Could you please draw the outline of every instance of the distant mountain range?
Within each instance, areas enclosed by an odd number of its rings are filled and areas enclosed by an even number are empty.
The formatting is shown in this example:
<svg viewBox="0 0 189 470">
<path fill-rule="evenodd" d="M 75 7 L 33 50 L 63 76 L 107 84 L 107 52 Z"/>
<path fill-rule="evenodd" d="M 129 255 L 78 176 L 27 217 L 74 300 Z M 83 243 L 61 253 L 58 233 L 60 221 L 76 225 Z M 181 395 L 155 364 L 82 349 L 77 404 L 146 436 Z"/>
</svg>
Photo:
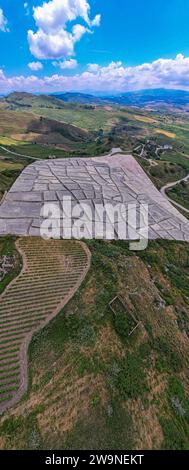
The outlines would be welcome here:
<svg viewBox="0 0 189 470">
<path fill-rule="evenodd" d="M 131 105 L 143 106 L 152 104 L 156 103 L 160 103 L 175 106 L 184 106 L 189 104 L 189 92 L 180 90 L 156 89 L 152 90 L 145 90 L 133 92 L 128 92 L 116 97 L 114 96 L 109 97 L 110 101 L 122 104 Z"/>
<path fill-rule="evenodd" d="M 106 102 L 119 105 L 134 106 L 142 107 L 151 106 L 153 107 L 157 105 L 161 107 L 164 106 L 171 106 L 176 108 L 181 107 L 189 106 L 189 92 L 181 90 L 155 89 L 151 89 L 149 90 L 143 90 L 123 93 L 119 95 L 112 95 L 96 96 L 91 94 L 79 93 L 60 93 L 52 94 L 58 99 L 62 100 L 66 102 L 72 102 L 84 104 L 91 104 L 102 105 Z"/>
<path fill-rule="evenodd" d="M 23 92 L 16 92 L 12 93 L 6 97 L 1 97 L 0 101 L 4 101 L 8 105 L 15 109 L 23 107 L 27 108 L 37 105 L 41 107 L 56 106 L 61 108 L 73 105 L 83 106 L 104 106 L 108 105 L 127 106 L 134 106 L 159 111 L 157 110 L 177 109 L 189 111 L 189 92 L 180 90 L 156 89 L 152 89 L 148 90 L 143 90 L 123 93 L 118 95 L 103 95 L 97 96 L 92 94 L 77 92 L 62 92 L 42 95 Z"/>
</svg>

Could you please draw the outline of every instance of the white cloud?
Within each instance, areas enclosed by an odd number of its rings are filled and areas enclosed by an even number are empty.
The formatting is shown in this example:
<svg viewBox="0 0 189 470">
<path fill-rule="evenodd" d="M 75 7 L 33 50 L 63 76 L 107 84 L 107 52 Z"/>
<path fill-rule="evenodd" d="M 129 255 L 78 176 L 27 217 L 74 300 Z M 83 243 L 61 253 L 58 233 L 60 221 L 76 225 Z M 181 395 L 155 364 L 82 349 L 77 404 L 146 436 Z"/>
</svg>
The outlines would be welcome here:
<svg viewBox="0 0 189 470">
<path fill-rule="evenodd" d="M 8 21 L 7 23 L 7 20 L 4 15 L 2 8 L 0 8 L 0 31 L 7 32 L 9 31 L 7 25 Z"/>
<path fill-rule="evenodd" d="M 122 68 L 122 62 L 120 61 L 116 61 L 118 62 L 111 62 L 108 66 L 104 67 L 102 67 L 99 65 L 95 63 L 94 64 L 92 63 L 88 64 L 88 71 L 92 73 L 98 73 L 100 74 L 108 71 L 108 72 L 112 70 L 117 70 Z"/>
<path fill-rule="evenodd" d="M 5 80 L 5 76 L 3 71 L 4 70 L 0 69 L 0 80 L 3 80 L 1 81 Z"/>
<path fill-rule="evenodd" d="M 99 65 L 94 63 L 95 64 L 90 63 L 92 64 L 88 64 L 88 71 L 92 73 L 96 73 L 100 70 L 100 66 Z"/>
<path fill-rule="evenodd" d="M 24 6 L 25 11 L 25 15 L 28 16 L 30 15 L 30 11 L 28 2 L 25 2 L 23 6 Z"/>
<path fill-rule="evenodd" d="M 94 20 L 91 21 L 91 25 L 94 26 L 100 26 L 101 20 L 101 15 L 99 14 L 95 16 Z"/>
<path fill-rule="evenodd" d="M 34 7 L 34 17 L 37 29 L 37 33 L 31 30 L 28 31 L 28 40 L 31 53 L 38 59 L 57 59 L 69 57 L 74 54 L 74 47 L 76 42 L 79 41 L 86 32 L 90 32 L 93 27 L 100 25 L 101 15 L 96 15 L 94 19 L 90 21 L 90 6 L 87 0 L 51 0 L 43 2 L 42 6 Z M 79 24 L 75 24 L 72 28 L 68 30 L 68 23 L 78 20 L 80 18 L 85 22 L 86 26 Z"/>
<path fill-rule="evenodd" d="M 69 59 L 71 60 L 66 60 L 62 62 L 60 62 L 54 61 L 53 64 L 55 67 L 61 67 L 59 68 L 63 70 L 67 69 L 72 70 L 70 69 L 75 69 L 77 66 L 78 65 L 77 60 L 73 59 Z"/>
<path fill-rule="evenodd" d="M 28 63 L 28 67 L 33 71 L 38 71 L 43 69 L 43 64 L 41 62 L 37 61 L 38 62 L 34 62 Z"/>
<path fill-rule="evenodd" d="M 87 32 L 89 33 L 92 31 L 88 28 L 83 26 L 84 25 L 77 24 L 75 26 L 74 24 L 72 31 L 73 35 L 73 39 L 74 43 L 80 40 L 83 35 Z"/>
<path fill-rule="evenodd" d="M 184 89 L 189 91 L 189 57 L 185 57 L 180 53 L 173 59 L 159 59 L 152 62 L 143 64 L 133 67 L 126 67 L 120 62 L 113 62 L 106 66 L 102 67 L 97 64 L 90 64 L 85 72 L 68 76 L 57 74 L 40 78 L 33 75 L 28 77 L 20 76 L 6 77 L 2 69 L 0 72 L 0 88 L 2 92 L 8 92 L 14 90 L 34 91 L 48 92 L 69 90 L 84 91 L 123 92 L 133 90 L 152 88 Z"/>
</svg>

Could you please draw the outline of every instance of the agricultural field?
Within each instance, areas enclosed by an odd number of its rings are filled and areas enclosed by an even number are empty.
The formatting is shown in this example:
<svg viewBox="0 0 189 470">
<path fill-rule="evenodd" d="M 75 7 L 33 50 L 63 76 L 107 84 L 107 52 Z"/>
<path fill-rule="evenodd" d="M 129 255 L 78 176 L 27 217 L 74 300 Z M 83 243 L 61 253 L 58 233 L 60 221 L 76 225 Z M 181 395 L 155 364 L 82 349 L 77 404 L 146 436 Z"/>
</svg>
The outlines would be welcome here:
<svg viewBox="0 0 189 470">
<path fill-rule="evenodd" d="M 34 332 L 53 318 L 79 287 L 89 268 L 90 262 L 90 257 L 86 248 L 80 242 L 58 241 L 46 241 L 35 238 L 33 239 L 28 238 L 17 241 L 16 246 L 18 252 L 23 260 L 23 267 L 21 272 L 18 277 L 7 286 L 0 299 L 0 412 L 2 413 L 7 407 L 16 403 L 27 389 L 27 348 Z M 7 251 L 6 239 L 1 249 L 2 256 Z M 6 279 L 6 274 L 3 280 L 5 285 Z M 14 263 L 16 266 L 16 257 Z"/>
<path fill-rule="evenodd" d="M 147 250 L 137 254 L 130 252 L 127 243 L 91 241 L 87 243 L 92 255 L 91 269 L 81 287 L 56 318 L 34 336 L 29 349 L 29 388 L 19 404 L 4 414 L 0 420 L 1 448 L 6 449 L 103 449 L 188 449 L 189 426 L 188 341 L 189 334 L 188 277 L 189 249 L 188 244 L 172 242 L 151 242 Z M 114 314 L 108 305 L 116 295 L 121 295 L 124 301 L 125 313 L 122 309 Z M 132 335 L 128 337 L 128 319 L 131 313 L 141 324 Z"/>
<path fill-rule="evenodd" d="M 12 150 L 23 155 L 28 155 L 38 158 L 49 158 L 49 154 L 58 157 L 82 155 L 93 156 L 108 153 L 112 147 L 120 147 L 125 151 L 131 152 L 140 144 L 149 140 L 155 144 L 161 146 L 167 145 L 172 147 L 171 151 L 164 150 L 159 156 L 161 161 L 171 163 L 175 168 L 175 174 L 180 169 L 179 173 L 184 171 L 186 176 L 189 166 L 189 118 L 185 112 L 155 112 L 145 109 L 128 107 L 121 105 L 114 104 L 110 106 L 99 103 L 95 105 L 69 102 L 50 96 L 37 96 L 26 93 L 12 93 L 6 98 L 0 99 L 0 145 L 4 145 L 8 150 Z M 169 174 L 165 172 L 163 180 L 168 182 Z"/>
<path fill-rule="evenodd" d="M 26 164 L 27 163 L 22 160 L 21 162 L 17 157 L 17 159 L 13 158 L 9 158 L 2 156 L 0 156 L 0 200 L 1 200 L 5 192 L 8 191 L 15 180 L 19 175 L 22 170 L 25 166 Z"/>
<path fill-rule="evenodd" d="M 97 130 L 102 127 L 106 129 L 111 129 L 114 123 L 118 121 L 119 112 L 113 107 L 109 112 L 103 107 L 95 107 L 87 105 L 81 105 L 74 103 L 65 103 L 64 101 L 48 96 L 37 96 L 23 93 L 13 93 L 1 101 L 1 107 L 7 111 L 13 110 L 19 112 L 29 112 L 36 116 L 42 116 L 49 119 L 73 125 L 81 129 L 93 131 Z"/>
<path fill-rule="evenodd" d="M 67 145 L 69 149 L 72 142 L 83 143 L 91 140 L 92 137 L 89 132 L 68 124 L 46 118 L 40 117 L 32 113 L 16 111 L 10 111 L 2 109 L 0 111 L 0 145 L 14 145 L 26 142 L 36 144 L 63 145 Z"/>
<path fill-rule="evenodd" d="M 40 159 L 88 156 L 92 156 L 108 154 L 112 147 L 121 147 L 125 153 L 134 153 L 135 157 L 159 190 L 167 183 L 185 177 L 189 172 L 189 119 L 187 113 L 175 111 L 169 112 L 155 112 L 140 108 L 134 108 L 116 104 L 111 105 L 105 104 L 99 100 L 94 104 L 71 103 L 57 97 L 44 95 L 38 96 L 27 93 L 12 93 L 8 97 L 0 99 L 0 158 L 10 157 L 10 161 L 23 167 L 30 162 L 29 157 Z M 2 168 L 3 162 L 0 166 L 0 198 L 19 174 L 19 170 L 14 168 L 10 171 Z M 135 148 L 148 141 L 152 143 L 152 150 L 154 146 L 170 146 L 171 150 L 164 150 L 155 155 L 154 151 L 149 151 L 148 158 L 144 159 L 135 153 Z M 180 196 L 179 203 L 184 202 Z M 15 156 L 9 152 L 16 152 Z"/>
</svg>

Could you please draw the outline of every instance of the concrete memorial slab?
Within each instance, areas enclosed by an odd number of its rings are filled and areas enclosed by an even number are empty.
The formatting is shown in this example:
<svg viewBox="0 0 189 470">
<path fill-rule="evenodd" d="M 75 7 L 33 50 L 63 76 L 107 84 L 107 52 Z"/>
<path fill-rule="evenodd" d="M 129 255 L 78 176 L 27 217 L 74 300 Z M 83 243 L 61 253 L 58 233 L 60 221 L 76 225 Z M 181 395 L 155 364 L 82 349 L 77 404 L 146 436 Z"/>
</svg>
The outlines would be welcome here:
<svg viewBox="0 0 189 470">
<path fill-rule="evenodd" d="M 189 241 L 189 221 L 158 191 L 137 162 L 131 155 L 125 155 L 117 150 L 117 152 L 103 157 L 48 160 L 37 161 L 25 168 L 3 200 L 0 209 L 0 235 L 10 234 L 14 235 L 31 236 L 40 235 L 40 227 L 43 220 L 41 213 L 44 203 L 57 204 L 61 209 L 63 197 L 71 197 L 73 206 L 79 202 L 90 208 L 92 212 L 92 216 L 84 214 L 84 219 L 94 218 L 94 210 L 96 206 L 96 217 L 98 217 L 98 206 L 108 204 L 115 206 L 121 203 L 121 216 L 127 215 L 128 205 L 136 205 L 137 225 L 139 229 L 140 204 L 148 204 L 149 239 L 164 239 Z M 64 218 L 62 227 L 70 225 Z M 111 232 L 112 224 L 111 220 L 105 224 L 108 224 Z M 89 238 L 93 237 L 89 229 Z M 103 223 L 99 216 L 99 224 Z M 101 233 L 104 227 L 99 227 Z M 127 219 L 128 228 L 130 223 Z"/>
</svg>

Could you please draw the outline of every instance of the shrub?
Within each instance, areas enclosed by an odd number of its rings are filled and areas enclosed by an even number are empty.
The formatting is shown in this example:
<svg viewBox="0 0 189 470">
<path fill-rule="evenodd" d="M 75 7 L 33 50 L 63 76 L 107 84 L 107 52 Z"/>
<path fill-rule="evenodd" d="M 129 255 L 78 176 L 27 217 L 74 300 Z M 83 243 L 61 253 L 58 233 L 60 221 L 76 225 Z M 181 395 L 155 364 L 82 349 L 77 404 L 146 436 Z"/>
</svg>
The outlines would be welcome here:
<svg viewBox="0 0 189 470">
<path fill-rule="evenodd" d="M 147 391 L 147 387 L 145 381 L 145 377 L 144 366 L 143 362 L 138 355 L 130 354 L 128 356 L 121 360 L 119 364 L 120 366 L 120 370 L 117 377 L 117 387 L 124 399 L 129 399 L 127 398 L 135 399 L 140 396 L 141 396 Z"/>
<path fill-rule="evenodd" d="M 125 312 L 120 312 L 122 311 L 118 312 L 114 316 L 114 327 L 116 332 L 122 339 L 127 340 L 128 340 L 129 336 L 129 334 L 136 324 L 132 318 L 132 317 L 129 318 L 128 314 Z"/>
</svg>

